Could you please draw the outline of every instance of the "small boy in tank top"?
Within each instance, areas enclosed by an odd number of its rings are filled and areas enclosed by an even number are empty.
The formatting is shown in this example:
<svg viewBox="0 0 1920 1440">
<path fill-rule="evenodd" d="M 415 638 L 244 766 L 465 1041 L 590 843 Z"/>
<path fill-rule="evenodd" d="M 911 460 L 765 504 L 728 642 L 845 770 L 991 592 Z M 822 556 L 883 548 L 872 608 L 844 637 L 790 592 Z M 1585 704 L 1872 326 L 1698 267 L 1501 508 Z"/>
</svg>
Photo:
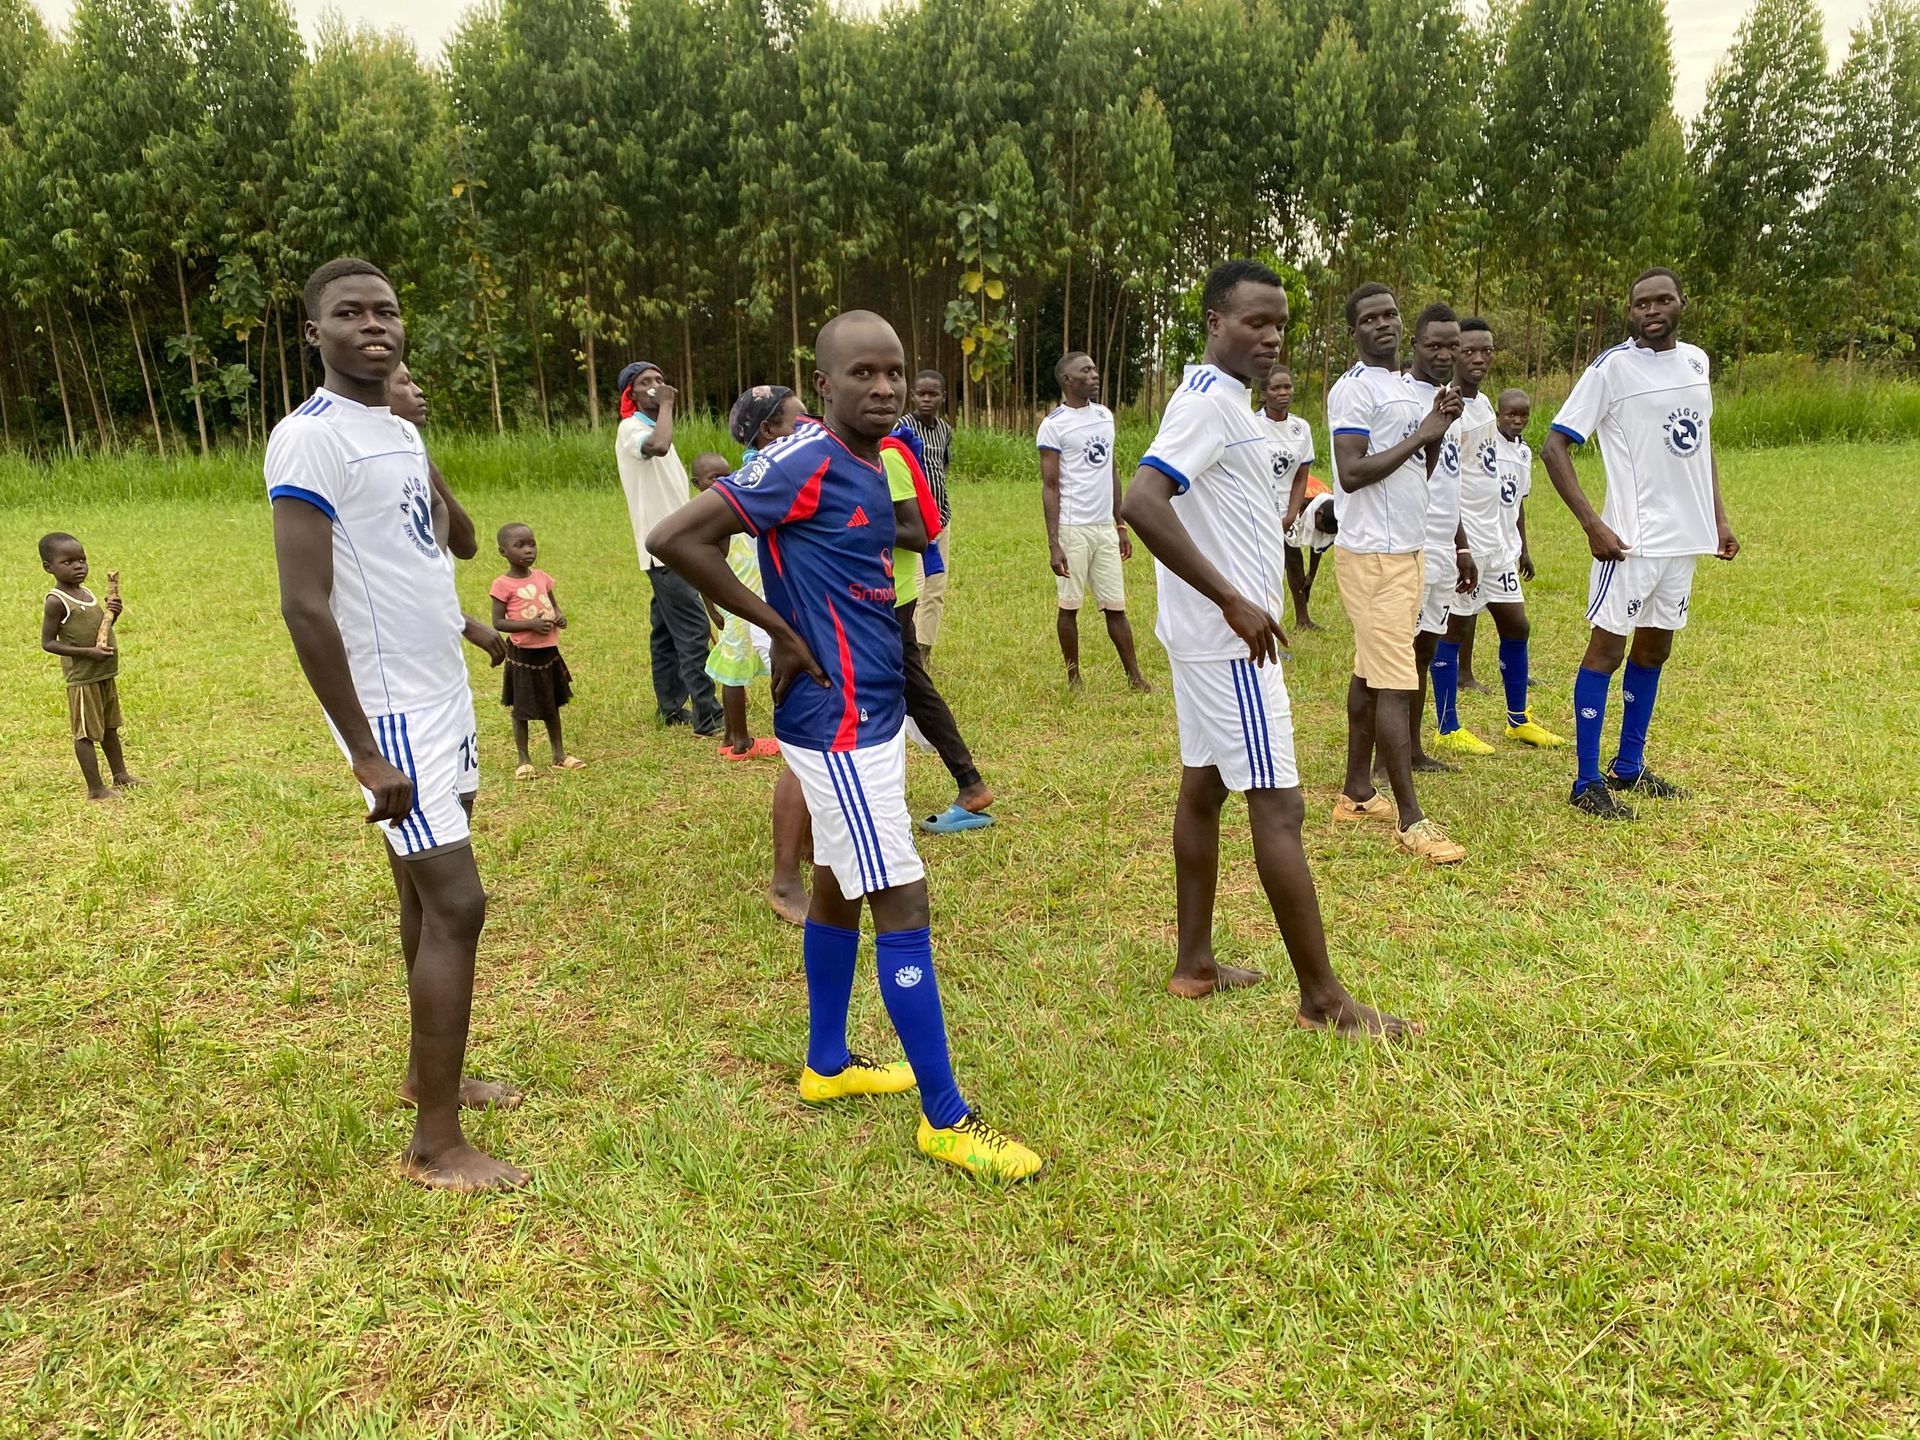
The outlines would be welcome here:
<svg viewBox="0 0 1920 1440">
<path fill-rule="evenodd" d="M 43 603 L 41 648 L 60 657 L 67 687 L 74 750 L 92 801 L 112 798 L 117 792 L 102 782 L 96 745 L 105 751 L 114 787 L 122 788 L 139 783 L 127 770 L 120 743 L 121 709 L 117 693 L 118 654 L 112 642 L 102 643 L 105 626 L 122 615 L 123 604 L 117 595 L 97 598 L 84 584 L 89 572 L 84 546 L 71 534 L 56 532 L 43 536 L 38 545 L 42 566 L 56 582 Z"/>
</svg>

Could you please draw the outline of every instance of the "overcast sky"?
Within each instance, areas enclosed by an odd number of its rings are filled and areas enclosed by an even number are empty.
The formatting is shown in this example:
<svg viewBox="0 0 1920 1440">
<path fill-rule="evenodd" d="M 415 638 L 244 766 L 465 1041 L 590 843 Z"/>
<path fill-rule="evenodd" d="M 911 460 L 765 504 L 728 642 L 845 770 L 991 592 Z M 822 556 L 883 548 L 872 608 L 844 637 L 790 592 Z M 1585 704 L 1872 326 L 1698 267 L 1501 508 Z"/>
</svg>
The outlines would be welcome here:
<svg viewBox="0 0 1920 1440">
<path fill-rule="evenodd" d="M 1675 106 L 1682 119 L 1691 119 L 1701 106 L 1709 76 L 1752 0 L 1667 0 L 1673 32 L 1677 77 Z M 393 0 L 293 0 L 293 8 L 310 41 L 321 15 L 333 8 L 351 22 L 396 28 L 410 35 L 424 55 L 434 57 L 470 0 L 409 0 L 406 18 L 395 19 Z M 1851 29 L 1864 19 L 1871 0 L 1825 0 L 1829 52 L 1836 64 L 1844 54 Z M 71 0 L 36 0 L 44 13 L 57 24 L 71 11 Z"/>
</svg>

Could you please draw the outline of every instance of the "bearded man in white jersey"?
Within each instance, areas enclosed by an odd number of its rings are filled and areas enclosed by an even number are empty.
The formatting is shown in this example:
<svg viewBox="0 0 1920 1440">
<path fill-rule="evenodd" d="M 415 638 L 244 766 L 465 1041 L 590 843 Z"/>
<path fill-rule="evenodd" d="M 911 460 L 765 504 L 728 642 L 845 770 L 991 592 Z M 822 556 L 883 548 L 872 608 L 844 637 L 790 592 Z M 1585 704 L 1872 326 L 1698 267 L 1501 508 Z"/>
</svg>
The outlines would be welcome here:
<svg viewBox="0 0 1920 1440">
<path fill-rule="evenodd" d="M 1550 480 L 1584 530 L 1593 559 L 1587 613 L 1591 638 L 1574 683 L 1576 774 L 1570 804 L 1601 819 L 1634 819 L 1616 791 L 1664 799 L 1685 798 L 1686 791 L 1647 768 L 1643 755 L 1661 674 L 1677 632 L 1687 621 L 1694 568 L 1701 554 L 1732 561 L 1740 547 L 1725 513 L 1711 440 L 1712 398 L 1707 354 L 1676 336 L 1687 303 L 1677 274 L 1658 266 L 1641 274 L 1629 288 L 1629 340 L 1601 354 L 1581 377 L 1554 420 L 1541 455 Z M 1580 486 L 1570 447 L 1598 439 L 1606 476 L 1605 507 L 1597 513 Z M 1604 771 L 1599 760 L 1610 678 L 1626 661 L 1619 749 Z"/>
<path fill-rule="evenodd" d="M 1257 262 L 1236 259 L 1213 269 L 1202 290 L 1206 343 L 1202 364 L 1188 366 L 1123 501 L 1122 515 L 1155 558 L 1159 606 L 1156 634 L 1169 654 L 1183 770 L 1173 832 L 1178 939 L 1169 993 L 1189 1000 L 1262 981 L 1261 973 L 1218 962 L 1211 934 L 1218 880 L 1220 813 L 1230 791 L 1247 797 L 1256 868 L 1301 987 L 1296 1023 L 1349 1036 L 1397 1036 L 1420 1028 L 1355 1001 L 1332 970 L 1317 897 L 1301 838 L 1304 803 L 1295 764 L 1289 698 L 1280 665 L 1283 531 L 1270 489 L 1281 442 L 1253 409 L 1252 383 L 1271 372 L 1288 318 L 1287 296 L 1277 275 Z"/>
<path fill-rule="evenodd" d="M 458 1117 L 461 1106 L 512 1108 L 521 1098 L 511 1087 L 463 1079 L 476 953 L 487 904 L 471 848 L 469 820 L 478 778 L 477 744 L 451 560 L 437 540 L 429 464 L 417 430 L 390 410 L 389 381 L 405 350 L 405 333 L 393 287 L 377 266 L 344 257 L 320 266 L 305 283 L 306 341 L 317 347 L 324 367 L 323 387 L 274 427 L 265 461 L 283 614 L 298 660 L 366 800 L 366 822 L 382 827 L 398 892 L 411 1021 L 411 1045 L 400 1098 L 417 1109 L 414 1133 L 401 1161 L 409 1176 L 427 1187 L 467 1191 L 518 1188 L 529 1175 L 467 1143 Z"/>
</svg>

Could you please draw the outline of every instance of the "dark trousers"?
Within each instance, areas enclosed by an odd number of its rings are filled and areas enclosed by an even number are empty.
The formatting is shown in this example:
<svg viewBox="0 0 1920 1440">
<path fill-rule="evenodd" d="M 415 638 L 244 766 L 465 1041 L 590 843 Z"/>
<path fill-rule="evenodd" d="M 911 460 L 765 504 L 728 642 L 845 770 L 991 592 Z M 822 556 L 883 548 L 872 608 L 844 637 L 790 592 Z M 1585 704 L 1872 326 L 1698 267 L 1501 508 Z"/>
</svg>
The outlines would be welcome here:
<svg viewBox="0 0 1920 1440">
<path fill-rule="evenodd" d="M 658 710 L 661 717 L 682 713 L 691 699 L 693 726 L 700 732 L 717 732 L 723 725 L 723 712 L 712 681 L 705 670 L 710 640 L 709 618 L 697 592 L 686 580 L 665 566 L 652 566 L 646 573 L 652 587 L 650 648 L 653 682 Z"/>
<path fill-rule="evenodd" d="M 964 789 L 979 783 L 981 778 L 949 707 L 938 691 L 925 665 L 917 643 L 914 625 L 915 600 L 897 608 L 902 635 L 905 678 L 905 705 L 908 714 L 947 766 L 959 788 Z"/>
</svg>

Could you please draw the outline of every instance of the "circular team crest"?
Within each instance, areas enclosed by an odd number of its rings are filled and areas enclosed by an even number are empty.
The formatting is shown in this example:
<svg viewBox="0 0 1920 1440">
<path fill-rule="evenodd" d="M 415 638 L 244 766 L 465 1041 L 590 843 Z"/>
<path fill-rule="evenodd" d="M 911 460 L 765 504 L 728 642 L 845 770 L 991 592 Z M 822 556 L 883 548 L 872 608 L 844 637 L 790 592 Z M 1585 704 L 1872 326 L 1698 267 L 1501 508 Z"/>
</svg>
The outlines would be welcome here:
<svg viewBox="0 0 1920 1440">
<path fill-rule="evenodd" d="M 427 557 L 432 558 L 438 554 L 438 544 L 433 531 L 431 489 L 425 480 L 417 476 L 409 476 L 403 484 L 401 510 L 403 528 L 414 547 Z"/>
<path fill-rule="evenodd" d="M 1501 483 L 1499 491 L 1501 505 L 1506 506 L 1511 506 L 1515 504 L 1518 492 L 1517 482 L 1510 478 Z"/>
<path fill-rule="evenodd" d="M 1273 453 L 1273 473 L 1276 480 L 1284 480 L 1291 474 L 1294 467 L 1294 458 L 1290 450 L 1283 448 L 1277 448 Z"/>
<path fill-rule="evenodd" d="M 1441 466 L 1450 474 L 1458 474 L 1460 465 L 1460 450 L 1457 440 L 1448 439 L 1443 446 L 1440 459 Z"/>
<path fill-rule="evenodd" d="M 1665 444 L 1671 453 L 1682 458 L 1689 458 L 1700 451 L 1704 436 L 1704 421 L 1699 411 L 1690 407 L 1681 407 L 1669 413 L 1664 426 Z"/>
<path fill-rule="evenodd" d="M 1492 440 L 1482 442 L 1477 453 L 1479 463 L 1483 471 L 1487 474 L 1493 474 L 1497 466 L 1497 452 Z"/>
<path fill-rule="evenodd" d="M 1109 443 L 1103 438 L 1098 438 L 1089 443 L 1086 453 L 1086 457 L 1089 464 L 1095 467 L 1103 466 L 1108 460 L 1110 453 Z"/>
</svg>

